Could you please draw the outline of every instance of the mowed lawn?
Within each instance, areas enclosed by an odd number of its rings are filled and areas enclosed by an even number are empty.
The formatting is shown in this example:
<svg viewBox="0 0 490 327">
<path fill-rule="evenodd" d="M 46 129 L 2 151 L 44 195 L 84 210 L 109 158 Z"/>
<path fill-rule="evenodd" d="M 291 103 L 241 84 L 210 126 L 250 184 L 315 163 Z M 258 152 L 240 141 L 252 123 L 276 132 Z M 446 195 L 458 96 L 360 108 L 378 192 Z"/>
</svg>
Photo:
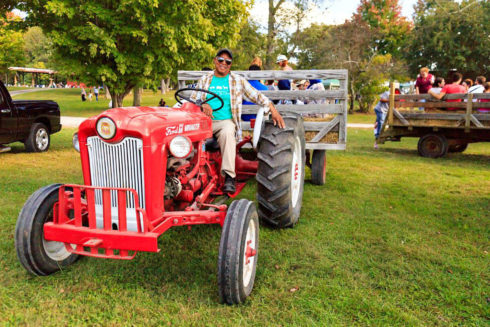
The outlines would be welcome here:
<svg viewBox="0 0 490 327">
<path fill-rule="evenodd" d="M 101 92 L 98 103 L 96 100 L 94 95 L 92 101 L 81 101 L 81 89 L 50 89 L 17 95 L 12 98 L 15 100 L 51 100 L 55 101 L 60 105 L 61 116 L 90 117 L 96 115 L 108 109 L 110 100 L 105 98 L 105 92 Z M 167 92 L 164 96 L 159 92 L 154 92 L 150 90 L 145 90 L 142 97 L 141 106 L 158 106 L 160 99 L 163 98 L 169 106 L 175 104 L 174 93 L 173 91 Z M 124 99 L 124 106 L 132 106 L 133 102 L 133 95 L 131 94 Z M 88 94 L 88 87 L 86 91 Z"/>
<path fill-rule="evenodd" d="M 323 186 L 305 185 L 302 214 L 298 225 L 294 229 L 278 230 L 261 228 L 257 277 L 252 295 L 243 306 L 219 305 L 216 275 L 220 228 L 216 226 L 172 229 L 160 238 L 161 253 L 140 253 L 131 261 L 83 258 L 63 271 L 47 277 L 31 277 L 21 266 L 16 257 L 13 237 L 17 216 L 28 196 L 37 189 L 51 183 L 78 183 L 82 181 L 78 153 L 71 149 L 71 136 L 74 130 L 67 129 L 53 136 L 52 149 L 47 153 L 27 154 L 20 143 L 14 144 L 12 152 L 0 155 L 0 325 L 66 325 L 128 325 L 263 326 L 457 326 L 486 326 L 490 317 L 489 301 L 490 146 L 486 144 L 471 144 L 466 152 L 436 160 L 418 157 L 415 139 L 383 145 L 379 151 L 372 150 L 372 130 L 349 130 L 347 152 L 328 152 L 327 184 Z M 255 199 L 255 182 L 251 181 L 241 196 Z"/>
</svg>

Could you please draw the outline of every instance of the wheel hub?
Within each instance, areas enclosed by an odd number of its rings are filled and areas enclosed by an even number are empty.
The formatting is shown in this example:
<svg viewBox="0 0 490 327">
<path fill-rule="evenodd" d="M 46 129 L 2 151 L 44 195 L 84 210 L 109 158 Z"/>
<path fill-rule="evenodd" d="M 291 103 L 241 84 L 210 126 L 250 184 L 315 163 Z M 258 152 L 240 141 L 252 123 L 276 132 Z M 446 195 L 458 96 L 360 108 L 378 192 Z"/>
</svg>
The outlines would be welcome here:
<svg viewBox="0 0 490 327">
<path fill-rule="evenodd" d="M 301 186 L 301 182 L 302 166 L 303 162 L 301 160 L 301 142 L 299 138 L 300 137 L 296 137 L 294 141 L 293 156 L 292 161 L 291 172 L 292 170 L 291 179 L 292 206 L 295 207 L 298 201 Z"/>
<path fill-rule="evenodd" d="M 247 231 L 245 243 L 245 249 L 243 259 L 243 271 L 242 276 L 243 284 L 246 288 L 251 281 L 253 270 L 255 263 L 257 251 L 256 248 L 256 228 L 254 220 L 251 219 L 248 226 Z"/>
<path fill-rule="evenodd" d="M 47 146 L 49 141 L 48 140 L 49 135 L 45 129 L 39 129 L 36 134 L 36 139 L 35 137 L 36 143 L 36 144 L 39 150 L 43 150 L 46 149 Z"/>
</svg>

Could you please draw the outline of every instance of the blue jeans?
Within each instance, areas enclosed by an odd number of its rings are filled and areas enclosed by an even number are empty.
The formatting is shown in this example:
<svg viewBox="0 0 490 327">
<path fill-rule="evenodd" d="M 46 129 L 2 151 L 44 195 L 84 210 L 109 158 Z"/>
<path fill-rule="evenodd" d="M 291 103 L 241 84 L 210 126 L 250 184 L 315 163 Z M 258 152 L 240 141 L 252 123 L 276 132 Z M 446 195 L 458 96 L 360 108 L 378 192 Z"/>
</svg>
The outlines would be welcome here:
<svg viewBox="0 0 490 327">
<path fill-rule="evenodd" d="M 375 110 L 376 118 L 377 125 L 375 130 L 374 135 L 376 139 L 378 138 L 382 127 L 384 123 L 386 117 L 386 113 L 380 112 L 382 111 Z"/>
</svg>

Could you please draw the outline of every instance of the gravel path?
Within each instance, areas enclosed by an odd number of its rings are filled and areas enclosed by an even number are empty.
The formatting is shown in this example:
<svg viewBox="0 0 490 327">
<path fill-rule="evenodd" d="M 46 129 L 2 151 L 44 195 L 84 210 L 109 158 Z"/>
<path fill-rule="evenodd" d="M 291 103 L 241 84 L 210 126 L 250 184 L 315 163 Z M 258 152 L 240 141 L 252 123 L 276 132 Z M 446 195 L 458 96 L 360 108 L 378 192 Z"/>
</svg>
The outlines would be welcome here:
<svg viewBox="0 0 490 327">
<path fill-rule="evenodd" d="M 11 91 L 9 92 L 11 96 L 16 96 L 20 94 L 36 92 L 41 91 L 54 90 L 56 89 L 42 88 L 35 88 L 33 89 L 27 89 L 23 90 Z"/>
</svg>

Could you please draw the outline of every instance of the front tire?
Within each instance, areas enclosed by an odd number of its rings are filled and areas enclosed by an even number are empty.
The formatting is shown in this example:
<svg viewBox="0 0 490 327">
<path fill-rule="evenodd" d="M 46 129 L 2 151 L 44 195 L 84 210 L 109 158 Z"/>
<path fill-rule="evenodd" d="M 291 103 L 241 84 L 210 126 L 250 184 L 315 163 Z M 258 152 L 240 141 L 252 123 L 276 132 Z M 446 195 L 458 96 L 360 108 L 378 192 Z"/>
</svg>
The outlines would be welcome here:
<svg viewBox="0 0 490 327">
<path fill-rule="evenodd" d="M 15 245 L 18 257 L 21 263 L 27 271 L 34 275 L 45 276 L 60 270 L 76 261 L 79 256 L 71 253 L 66 249 L 64 243 L 52 241 L 48 241 L 44 239 L 43 227 L 45 223 L 53 220 L 53 206 L 58 200 L 60 184 L 53 184 L 42 188 L 31 195 L 24 205 L 19 215 L 16 226 L 15 237 Z"/>
<path fill-rule="evenodd" d="M 241 199 L 232 202 L 227 212 L 222 231 L 219 251 L 218 264 L 218 281 L 221 303 L 225 303 L 230 305 L 243 303 L 250 294 L 253 288 L 255 278 L 257 261 L 257 254 L 259 243 L 259 222 L 257 213 L 253 202 L 245 199 Z"/>
<path fill-rule="evenodd" d="M 305 170 L 305 141 L 303 120 L 301 116 L 291 113 L 284 113 L 283 118 L 286 124 L 286 128 L 282 129 L 274 125 L 271 120 L 266 121 L 265 126 L 260 138 L 258 153 L 258 171 L 256 177 L 258 183 L 257 188 L 258 212 L 260 219 L 274 228 L 293 227 L 298 221 L 302 204 Z"/>
<path fill-rule="evenodd" d="M 50 138 L 49 129 L 42 123 L 34 123 L 31 128 L 29 135 L 24 143 L 27 152 L 43 152 L 48 150 L 50 146 Z"/>
</svg>

